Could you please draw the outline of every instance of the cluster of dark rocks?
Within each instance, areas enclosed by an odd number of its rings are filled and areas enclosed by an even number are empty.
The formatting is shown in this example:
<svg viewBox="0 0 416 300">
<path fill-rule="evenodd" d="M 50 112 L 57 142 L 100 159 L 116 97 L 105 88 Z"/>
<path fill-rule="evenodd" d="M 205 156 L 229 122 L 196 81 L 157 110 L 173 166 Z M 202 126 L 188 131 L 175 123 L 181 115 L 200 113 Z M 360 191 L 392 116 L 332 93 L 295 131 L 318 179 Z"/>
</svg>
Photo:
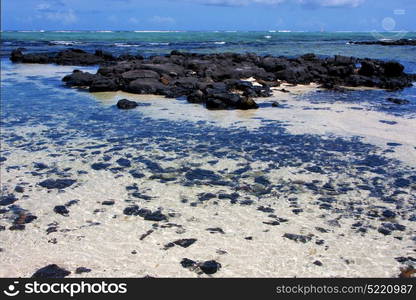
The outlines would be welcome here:
<svg viewBox="0 0 416 300">
<path fill-rule="evenodd" d="M 87 66 L 103 64 L 109 62 L 113 62 L 119 59 L 123 59 L 123 57 L 117 58 L 111 54 L 100 50 L 96 50 L 94 54 L 84 51 L 80 49 L 69 49 L 56 53 L 35 53 L 23 54 L 24 48 L 18 48 L 13 50 L 11 54 L 10 59 L 12 62 L 23 63 L 50 64 L 67 65 L 72 65 Z"/>
<path fill-rule="evenodd" d="M 354 41 L 350 42 L 350 44 L 367 45 L 373 45 L 392 46 L 416 46 L 416 40 L 408 39 L 400 39 L 396 40 L 383 40 L 363 41 Z"/>
<path fill-rule="evenodd" d="M 54 54 L 23 54 L 20 48 L 11 53 L 12 62 L 51 63 L 67 65 L 101 65 L 96 74 L 74 70 L 72 74 L 66 76 L 62 79 L 68 86 L 88 88 L 90 92 L 123 91 L 138 94 L 155 94 L 173 98 L 186 97 L 190 103 L 203 103 L 209 109 L 253 109 L 259 107 L 252 98 L 272 96 L 271 88 L 279 86 L 283 82 L 294 84 L 309 84 L 313 82 L 321 84 L 323 88 L 333 89 L 339 86 L 356 86 L 374 87 L 392 90 L 402 89 L 411 85 L 416 76 L 404 73 L 404 66 L 397 62 L 355 58 L 337 55 L 329 58 L 320 58 L 313 54 L 306 54 L 297 58 L 262 56 L 251 53 L 242 54 L 234 53 L 201 54 L 173 51 L 168 55 L 145 58 L 141 56 L 125 55 L 118 57 L 98 50 L 93 54 L 77 49 L 70 49 Z M 247 78 L 254 78 L 258 84 L 254 84 Z"/>
</svg>

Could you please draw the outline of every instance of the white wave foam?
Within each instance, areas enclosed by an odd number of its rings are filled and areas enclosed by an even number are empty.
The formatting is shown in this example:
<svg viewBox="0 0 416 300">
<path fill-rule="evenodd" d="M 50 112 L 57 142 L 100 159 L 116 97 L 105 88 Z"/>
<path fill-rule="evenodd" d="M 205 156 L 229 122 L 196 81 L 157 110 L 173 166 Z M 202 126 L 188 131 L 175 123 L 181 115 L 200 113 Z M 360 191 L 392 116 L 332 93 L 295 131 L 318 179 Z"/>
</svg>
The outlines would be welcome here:
<svg viewBox="0 0 416 300">
<path fill-rule="evenodd" d="M 54 45 L 63 45 L 67 46 L 79 44 L 82 44 L 82 42 L 72 41 L 50 41 L 49 44 Z"/>
</svg>

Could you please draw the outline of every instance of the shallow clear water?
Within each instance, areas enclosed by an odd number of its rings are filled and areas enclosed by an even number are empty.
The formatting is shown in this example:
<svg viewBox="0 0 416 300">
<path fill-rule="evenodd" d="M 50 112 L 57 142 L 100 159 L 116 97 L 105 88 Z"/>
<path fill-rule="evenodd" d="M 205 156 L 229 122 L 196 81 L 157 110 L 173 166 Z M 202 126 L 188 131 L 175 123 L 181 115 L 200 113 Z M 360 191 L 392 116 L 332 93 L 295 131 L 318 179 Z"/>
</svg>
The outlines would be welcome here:
<svg viewBox="0 0 416 300">
<path fill-rule="evenodd" d="M 397 257 L 413 257 L 415 246 L 416 173 L 415 98 L 415 87 L 392 93 L 382 91 L 312 92 L 281 99 L 282 108 L 272 108 L 270 102 L 277 99 L 259 99 L 261 109 L 247 112 L 231 111 L 214 112 L 187 101 L 147 96 L 136 96 L 142 106 L 130 111 L 117 110 L 114 103 L 126 94 L 108 93 L 91 94 L 62 86 L 61 78 L 75 67 L 13 64 L 3 57 L 1 73 L 1 186 L 3 203 L 14 202 L 0 206 L 0 237 L 1 276 L 30 276 L 38 268 L 50 263 L 56 263 L 72 270 L 82 265 L 94 269 L 88 276 L 201 276 L 179 265 L 183 257 L 201 261 L 215 258 L 224 267 L 214 276 L 396 276 L 401 266 Z M 262 53 L 269 51 L 281 54 L 302 39 L 311 40 L 289 55 L 311 51 L 315 36 L 299 34 L 299 41 L 274 42 L 270 47 L 260 38 L 264 33 L 237 33 L 238 38 L 244 40 L 244 49 L 258 49 Z M 31 50 L 58 50 L 60 46 L 48 46 L 37 38 L 31 45 L 34 33 L 3 33 L 11 48 L 21 43 Z M 82 40 L 84 48 L 112 47 L 116 33 L 107 33 L 111 38 L 95 38 L 58 33 L 44 33 L 48 41 L 54 35 L 60 39 Z M 372 55 L 399 59 L 411 68 L 415 62 L 407 52 L 414 49 L 379 47 Z M 148 42 L 177 39 L 193 51 L 192 41 L 198 33 L 152 34 Z M 134 209 L 134 205 L 162 213 L 168 220 L 151 221 L 126 213 L 126 208 Z M 337 50 L 346 55 L 345 37 L 320 42 L 321 55 Z M 196 243 L 188 248 L 175 247 L 166 251 L 164 245 L 182 238 L 197 238 Z M 48 188 L 47 179 L 76 180 L 70 186 L 59 189 Z M 142 51 L 148 54 L 169 51 L 174 45 L 148 45 Z M 400 106 L 386 104 L 385 98 L 390 96 L 406 97 L 412 104 Z M 200 46 L 199 51 L 232 50 L 233 45 Z M 228 33 L 203 34 L 204 40 L 222 41 Z M 55 213 L 56 205 L 67 205 L 68 217 Z M 28 216 L 37 216 L 21 230 L 14 228 Z M 284 237 L 286 233 L 302 235 L 306 243 Z M 113 206 L 102 205 L 107 200 L 115 201 Z M 323 261 L 322 267 L 312 264 L 315 260 Z M 360 47 L 360 53 L 351 55 L 362 56 L 367 52 Z M 16 185 L 24 188 L 24 192 L 16 192 Z M 404 264 L 415 264 L 408 258 Z M 94 66 L 82 69 L 95 71 Z M 123 33 L 130 39 L 133 33 Z"/>
</svg>

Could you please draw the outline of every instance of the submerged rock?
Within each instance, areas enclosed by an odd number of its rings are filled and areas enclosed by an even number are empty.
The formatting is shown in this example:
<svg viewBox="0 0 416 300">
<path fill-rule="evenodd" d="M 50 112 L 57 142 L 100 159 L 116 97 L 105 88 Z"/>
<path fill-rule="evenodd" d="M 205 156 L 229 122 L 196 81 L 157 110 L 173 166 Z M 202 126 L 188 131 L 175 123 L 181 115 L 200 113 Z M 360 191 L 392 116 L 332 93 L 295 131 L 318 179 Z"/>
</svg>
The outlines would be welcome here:
<svg viewBox="0 0 416 300">
<path fill-rule="evenodd" d="M 16 198 L 14 194 L 10 194 L 6 195 L 1 195 L 0 198 L 0 206 L 6 206 L 12 204 L 18 200 L 18 198 Z"/>
<path fill-rule="evenodd" d="M 142 209 L 138 206 L 137 205 L 133 205 L 124 209 L 123 213 L 126 215 L 143 217 L 146 220 L 159 222 L 157 221 L 163 221 L 167 220 L 167 217 L 158 210 L 153 212 L 150 210 L 146 209 Z"/>
<path fill-rule="evenodd" d="M 70 179 L 58 179 L 54 180 L 52 179 L 48 179 L 39 183 L 40 186 L 49 189 L 64 189 L 72 185 L 76 182 L 76 180 Z"/>
<path fill-rule="evenodd" d="M 107 163 L 95 163 L 91 165 L 91 168 L 94 170 L 104 170 L 111 166 L 111 164 Z"/>
<path fill-rule="evenodd" d="M 400 105 L 409 104 L 410 102 L 409 100 L 396 98 L 387 98 L 387 101 Z"/>
<path fill-rule="evenodd" d="M 307 242 L 311 241 L 311 236 L 300 235 L 296 234 L 285 233 L 283 236 L 284 237 L 294 241 L 297 242 L 307 243 Z"/>
</svg>

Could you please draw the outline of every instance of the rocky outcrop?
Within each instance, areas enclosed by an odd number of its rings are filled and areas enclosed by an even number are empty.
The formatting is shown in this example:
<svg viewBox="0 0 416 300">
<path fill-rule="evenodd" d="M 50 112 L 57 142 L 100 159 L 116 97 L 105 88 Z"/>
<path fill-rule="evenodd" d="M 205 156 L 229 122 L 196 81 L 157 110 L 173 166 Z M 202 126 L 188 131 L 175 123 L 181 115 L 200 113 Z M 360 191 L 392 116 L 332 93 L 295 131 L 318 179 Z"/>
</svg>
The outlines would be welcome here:
<svg viewBox="0 0 416 300">
<path fill-rule="evenodd" d="M 86 87 L 92 92 L 115 91 L 119 90 L 139 94 L 156 94 L 171 98 L 186 97 L 189 102 L 203 104 L 209 109 L 255 109 L 259 107 L 252 98 L 272 96 L 271 87 L 279 86 L 281 82 L 300 84 L 319 83 L 325 88 L 337 88 L 341 86 L 357 87 L 361 86 L 395 90 L 411 86 L 416 76 L 404 73 L 404 66 L 397 62 L 355 58 L 337 55 L 333 57 L 323 58 L 308 54 L 295 58 L 264 56 L 249 53 L 245 54 L 231 53 L 207 54 L 183 53 L 175 50 L 166 56 L 155 56 L 145 59 L 140 56 L 121 56 L 117 58 L 99 51 L 89 54 L 81 50 L 69 49 L 54 55 L 40 54 L 23 54 L 19 48 L 11 54 L 11 60 L 17 62 L 29 62 L 68 64 L 100 64 L 101 66 L 95 75 L 77 70 L 62 79 L 70 87 Z M 254 78 L 257 84 L 247 78 Z"/>
<path fill-rule="evenodd" d="M 14 62 L 27 63 L 38 63 L 42 64 L 49 63 L 53 63 L 61 65 L 77 65 L 81 66 L 88 65 L 96 65 L 117 60 L 111 54 L 98 50 L 93 54 L 84 51 L 80 49 L 70 49 L 66 50 L 56 53 L 43 53 L 23 54 L 23 48 L 19 48 L 12 51 L 10 59 Z"/>
<path fill-rule="evenodd" d="M 416 40 L 408 39 L 399 39 L 397 40 L 385 40 L 365 41 L 351 41 L 350 44 L 367 45 L 373 45 L 392 46 L 416 46 Z"/>
</svg>

